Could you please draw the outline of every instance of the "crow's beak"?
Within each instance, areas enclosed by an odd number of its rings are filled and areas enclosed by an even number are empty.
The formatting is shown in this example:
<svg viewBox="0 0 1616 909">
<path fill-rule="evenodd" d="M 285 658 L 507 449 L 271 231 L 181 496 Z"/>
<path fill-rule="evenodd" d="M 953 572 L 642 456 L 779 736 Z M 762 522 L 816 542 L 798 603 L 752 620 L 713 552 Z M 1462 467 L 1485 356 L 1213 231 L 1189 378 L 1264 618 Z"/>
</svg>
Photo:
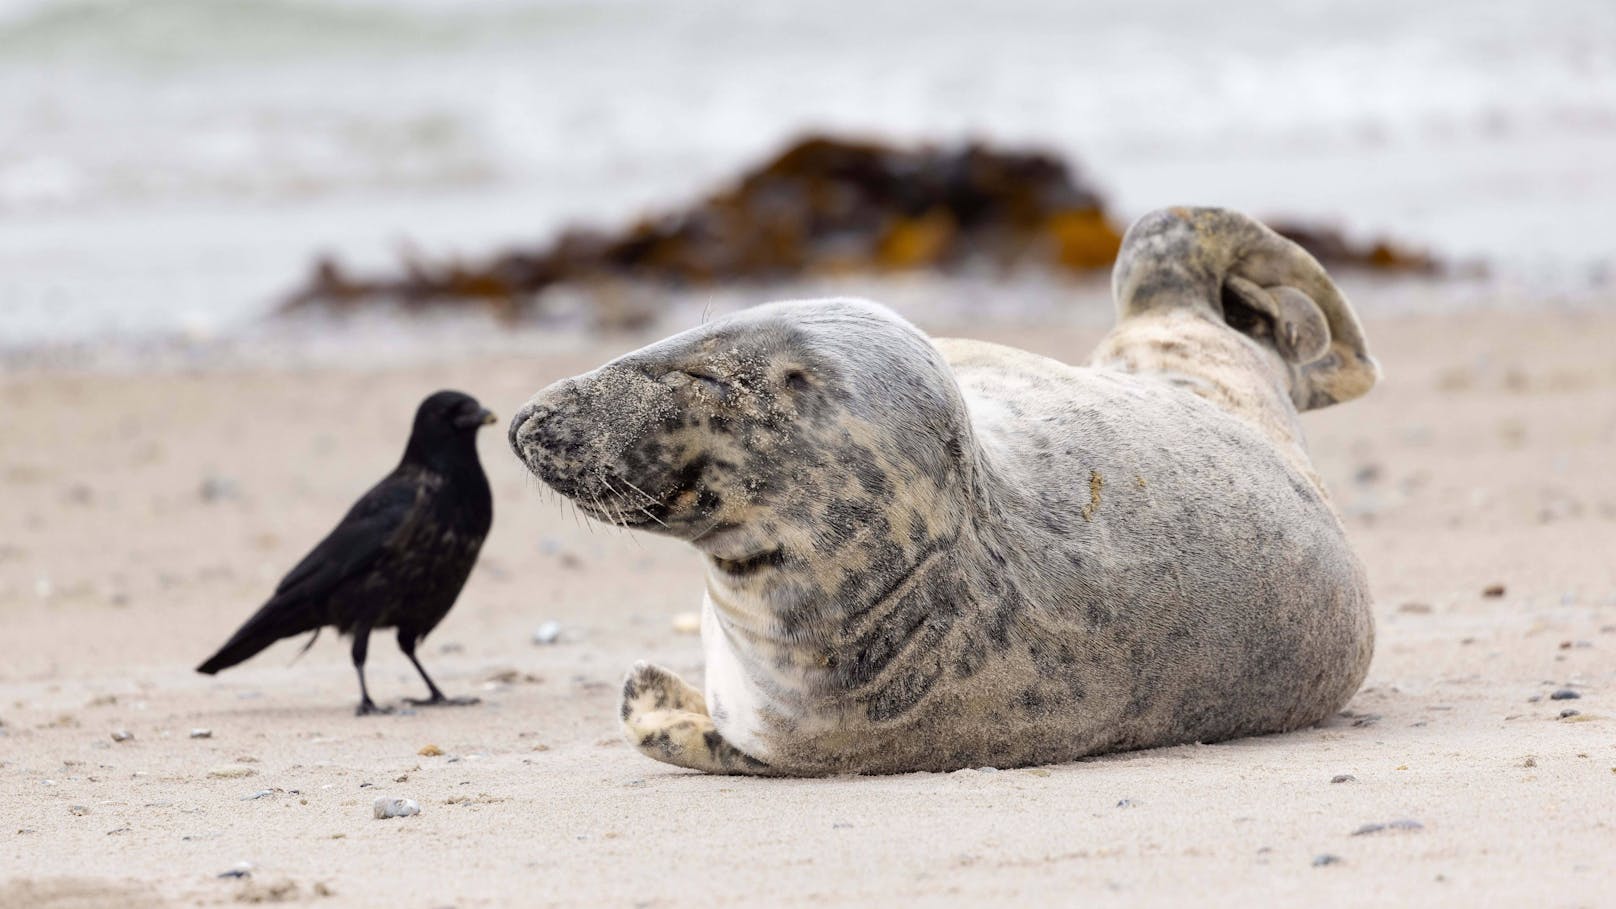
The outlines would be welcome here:
<svg viewBox="0 0 1616 909">
<path fill-rule="evenodd" d="M 480 411 L 479 418 L 479 425 L 494 425 L 498 420 L 496 414 L 490 410 L 485 408 Z"/>
</svg>

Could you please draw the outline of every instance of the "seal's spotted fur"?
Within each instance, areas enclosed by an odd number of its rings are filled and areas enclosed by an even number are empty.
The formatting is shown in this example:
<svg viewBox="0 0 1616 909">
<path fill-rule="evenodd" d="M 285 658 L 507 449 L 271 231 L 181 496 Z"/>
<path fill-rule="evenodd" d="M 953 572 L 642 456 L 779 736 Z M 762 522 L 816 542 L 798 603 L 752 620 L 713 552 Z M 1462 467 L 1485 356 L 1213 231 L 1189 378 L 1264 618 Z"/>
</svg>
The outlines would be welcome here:
<svg viewBox="0 0 1616 909">
<path fill-rule="evenodd" d="M 988 343 L 930 339 L 885 308 L 851 300 L 766 305 L 670 338 L 540 392 L 512 422 L 512 447 L 539 477 L 598 519 L 690 540 L 708 559 L 702 634 L 708 663 L 704 696 L 667 671 L 639 663 L 623 687 L 623 728 L 646 755 L 711 773 L 877 773 L 1055 762 L 1099 752 L 1283 731 L 1319 721 L 1340 707 L 1362 682 L 1373 646 L 1367 583 L 1303 450 L 1294 406 L 1316 407 L 1363 393 L 1376 377 L 1352 313 L 1320 267 L 1301 250 L 1245 217 L 1212 209 L 1151 214 L 1131 230 L 1116 271 L 1121 320 L 1086 369 Z"/>
</svg>

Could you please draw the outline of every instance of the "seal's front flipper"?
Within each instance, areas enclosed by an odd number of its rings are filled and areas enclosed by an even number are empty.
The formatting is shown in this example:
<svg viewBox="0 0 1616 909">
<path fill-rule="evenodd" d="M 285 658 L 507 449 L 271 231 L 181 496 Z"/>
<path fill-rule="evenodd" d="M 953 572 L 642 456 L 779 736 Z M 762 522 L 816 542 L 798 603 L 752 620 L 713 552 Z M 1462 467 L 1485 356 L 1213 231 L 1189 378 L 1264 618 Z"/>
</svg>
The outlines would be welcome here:
<svg viewBox="0 0 1616 909">
<path fill-rule="evenodd" d="M 624 734 L 633 745 L 649 757 L 673 765 L 715 774 L 768 775 L 771 771 L 767 765 L 741 752 L 723 738 L 709 715 L 701 693 L 670 671 L 639 661 L 629 671 L 624 681 L 621 716 Z"/>
</svg>

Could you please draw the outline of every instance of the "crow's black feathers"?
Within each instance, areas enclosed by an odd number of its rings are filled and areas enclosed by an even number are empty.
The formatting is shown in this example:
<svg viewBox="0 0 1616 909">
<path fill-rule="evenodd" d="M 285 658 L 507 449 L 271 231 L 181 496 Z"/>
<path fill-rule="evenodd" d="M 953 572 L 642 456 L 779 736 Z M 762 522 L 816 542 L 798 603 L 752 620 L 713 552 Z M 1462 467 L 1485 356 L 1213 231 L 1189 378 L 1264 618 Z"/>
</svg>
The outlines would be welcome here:
<svg viewBox="0 0 1616 909">
<path fill-rule="evenodd" d="M 361 687 L 360 714 L 377 710 L 365 686 L 364 665 L 371 629 L 396 627 L 398 643 L 429 686 L 429 704 L 459 703 L 444 697 L 414 656 L 415 647 L 448 613 L 473 567 L 492 520 L 492 497 L 475 448 L 476 431 L 494 418 L 469 395 L 444 390 L 427 398 L 419 407 L 404 457 L 393 471 L 359 499 L 333 531 L 284 577 L 269 600 L 197 671 L 212 674 L 246 660 L 281 639 L 331 626 L 354 637 L 353 656 Z"/>
</svg>

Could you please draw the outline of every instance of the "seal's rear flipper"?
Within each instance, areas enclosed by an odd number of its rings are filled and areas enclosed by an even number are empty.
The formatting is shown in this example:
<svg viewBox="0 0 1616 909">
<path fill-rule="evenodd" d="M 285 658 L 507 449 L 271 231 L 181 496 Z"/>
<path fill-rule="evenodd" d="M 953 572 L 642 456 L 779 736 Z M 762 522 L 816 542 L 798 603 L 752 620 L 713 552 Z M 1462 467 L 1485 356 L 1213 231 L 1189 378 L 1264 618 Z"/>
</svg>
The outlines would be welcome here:
<svg viewBox="0 0 1616 909">
<path fill-rule="evenodd" d="M 1127 232 L 1113 273 L 1113 289 L 1118 309 L 1119 329 L 1135 319 L 1161 316 L 1170 312 L 1195 313 L 1228 326 L 1277 352 L 1289 373 L 1287 393 L 1297 410 L 1315 409 L 1359 397 L 1374 385 L 1380 374 L 1351 305 L 1323 268 L 1308 252 L 1247 215 L 1225 209 L 1176 207 L 1152 212 L 1139 219 Z"/>
</svg>

